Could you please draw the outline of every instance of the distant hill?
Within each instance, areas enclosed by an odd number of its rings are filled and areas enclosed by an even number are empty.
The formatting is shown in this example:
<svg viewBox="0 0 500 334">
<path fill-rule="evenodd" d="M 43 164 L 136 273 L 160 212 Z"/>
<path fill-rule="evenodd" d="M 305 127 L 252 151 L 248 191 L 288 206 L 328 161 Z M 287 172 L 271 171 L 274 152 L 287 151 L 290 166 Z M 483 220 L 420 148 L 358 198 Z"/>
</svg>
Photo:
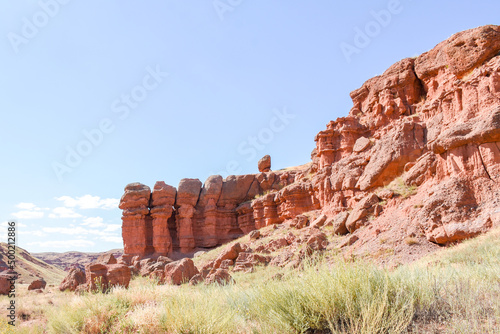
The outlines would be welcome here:
<svg viewBox="0 0 500 334">
<path fill-rule="evenodd" d="M 97 253 L 88 253 L 73 251 L 61 253 L 51 252 L 33 253 L 32 255 L 37 258 L 47 263 L 57 267 L 63 270 L 67 270 L 72 267 L 77 267 L 83 269 L 86 264 L 95 261 L 100 255 L 112 253 L 116 257 L 120 257 L 123 253 L 123 249 L 114 249 L 109 251 Z"/>
<path fill-rule="evenodd" d="M 25 284 L 29 284 L 38 277 L 43 278 L 49 285 L 51 284 L 58 285 L 67 274 L 62 269 L 41 260 L 20 247 L 16 247 L 17 251 L 16 266 L 15 270 L 20 274 L 20 278 L 17 283 Z M 0 270 L 6 270 L 8 261 L 7 256 L 8 244 L 1 242 L 0 245 Z"/>
</svg>

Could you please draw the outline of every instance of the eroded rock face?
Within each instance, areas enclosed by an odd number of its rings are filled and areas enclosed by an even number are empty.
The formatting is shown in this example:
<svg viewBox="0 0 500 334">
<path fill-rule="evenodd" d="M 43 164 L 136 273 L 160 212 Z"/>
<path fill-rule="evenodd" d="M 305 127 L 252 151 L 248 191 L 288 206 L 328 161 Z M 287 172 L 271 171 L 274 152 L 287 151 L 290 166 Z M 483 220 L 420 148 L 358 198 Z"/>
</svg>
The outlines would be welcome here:
<svg viewBox="0 0 500 334">
<path fill-rule="evenodd" d="M 157 181 L 154 187 L 151 198 L 150 213 L 152 218 L 153 240 L 153 244 L 155 255 L 164 256 L 172 253 L 173 247 L 172 240 L 168 226 L 168 221 L 172 215 L 177 193 L 176 188 L 166 184 L 162 181 Z"/>
<path fill-rule="evenodd" d="M 182 179 L 177 189 L 160 181 L 156 183 L 151 194 L 149 187 L 136 183 L 128 185 L 120 203 L 123 213 L 122 233 L 125 247 L 124 263 L 131 262 L 132 256 L 147 257 L 167 256 L 176 251 L 187 254 L 194 253 L 197 247 L 210 248 L 223 244 L 242 236 L 256 229 L 258 223 L 251 202 L 265 192 L 275 192 L 293 183 L 295 178 L 295 172 L 282 171 L 280 172 L 266 172 L 255 175 L 232 175 L 224 179 L 219 175 L 210 176 L 203 185 L 198 179 Z M 304 196 L 312 198 L 312 188 L 306 186 Z M 268 202 L 276 211 L 278 203 Z M 275 216 L 273 223 L 281 221 Z M 310 205 L 311 200 L 306 201 L 305 206 Z"/>
<path fill-rule="evenodd" d="M 421 203 L 416 203 L 415 208 L 421 208 L 416 216 L 411 219 L 413 226 L 421 226 L 430 241 L 441 244 L 459 241 L 485 231 L 495 223 L 493 204 L 499 192 L 500 126 L 500 26 L 485 26 L 456 34 L 430 51 L 414 59 L 405 59 L 393 65 L 382 75 L 369 80 L 351 94 L 353 106 L 348 117 L 331 122 L 316 138 L 317 145 L 313 160 L 319 167 L 313 179 L 314 190 L 324 213 L 330 216 L 352 209 L 345 223 L 347 230 L 351 233 L 364 226 L 370 220 L 376 221 L 377 217 L 384 214 L 374 198 L 368 209 L 364 203 L 371 193 L 387 194 L 382 188 L 397 179 L 408 188 L 413 187 L 413 193 L 430 192 Z M 394 202 L 399 195 L 392 195 L 379 198 L 384 202 Z M 343 224 L 338 223 L 339 233 L 343 232 Z M 353 146 L 351 152 L 347 146 L 346 142 Z M 407 219 L 401 211 L 401 220 Z M 398 209 L 391 207 L 390 212 Z"/>
<path fill-rule="evenodd" d="M 125 187 L 125 192 L 120 201 L 119 208 L 123 210 L 122 221 L 122 234 L 124 245 L 124 253 L 138 255 L 153 253 L 152 244 L 152 220 L 149 214 L 149 207 L 151 192 L 148 186 L 138 183 L 131 183 Z"/>
<path fill-rule="evenodd" d="M 394 64 L 381 75 L 367 81 L 351 93 L 353 104 L 348 116 L 330 122 L 315 137 L 316 146 L 311 154 L 311 164 L 294 170 L 270 171 L 270 157 L 266 156 L 258 163 L 260 174 L 209 177 L 203 186 L 199 180 L 183 179 L 176 190 L 160 182 L 156 184 L 152 194 L 147 186 L 135 183 L 127 186 L 119 207 L 123 209 L 123 234 L 126 255 L 167 255 L 177 249 L 186 254 L 194 253 L 197 247 L 214 247 L 230 241 L 256 229 L 286 222 L 303 228 L 308 224 L 298 224 L 302 213 L 317 211 L 326 217 L 321 223 L 311 222 L 314 226 L 331 225 L 336 234 L 354 233 L 349 244 L 354 244 L 359 232 L 386 216 L 395 221 L 409 222 L 432 242 L 445 244 L 476 235 L 500 223 L 497 214 L 500 191 L 500 26 L 485 26 L 458 33 L 417 58 L 404 59 Z M 408 210 L 399 212 L 405 201 L 411 201 L 415 194 L 419 201 L 411 205 L 420 210 L 408 217 Z"/>
</svg>

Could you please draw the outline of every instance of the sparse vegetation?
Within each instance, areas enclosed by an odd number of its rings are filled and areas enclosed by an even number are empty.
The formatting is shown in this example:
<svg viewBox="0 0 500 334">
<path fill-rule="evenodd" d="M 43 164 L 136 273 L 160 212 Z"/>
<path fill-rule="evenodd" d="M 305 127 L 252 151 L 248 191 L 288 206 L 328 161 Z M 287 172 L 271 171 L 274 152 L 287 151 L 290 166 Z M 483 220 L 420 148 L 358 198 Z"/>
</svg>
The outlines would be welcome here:
<svg viewBox="0 0 500 334">
<path fill-rule="evenodd" d="M 266 195 L 268 195 L 268 194 L 277 192 L 277 190 L 271 189 L 272 190 L 268 190 L 262 193 L 263 194 L 258 194 L 253 198 L 256 199 L 257 199 Z"/>
<path fill-rule="evenodd" d="M 405 240 L 404 240 L 407 245 L 414 245 L 419 243 L 418 239 L 414 237 L 406 237 Z"/>
<path fill-rule="evenodd" d="M 413 185 L 409 186 L 405 184 L 402 177 L 398 177 L 386 186 L 386 188 L 390 190 L 404 198 L 407 198 L 413 195 L 417 192 L 417 187 Z"/>
<path fill-rule="evenodd" d="M 309 262 L 301 270 L 257 267 L 256 272 L 249 274 L 234 273 L 237 284 L 226 286 L 158 286 L 147 278 L 135 278 L 129 289 L 117 288 L 106 294 L 86 294 L 82 296 L 57 291 L 42 295 L 22 290 L 20 299 L 23 305 L 23 313 L 30 314 L 30 327 L 20 327 L 19 333 L 303 333 L 317 331 L 331 333 L 496 333 L 500 320 L 500 287 L 498 280 L 500 276 L 500 229 L 442 251 L 411 265 L 405 265 L 391 271 L 357 260 L 350 262 L 338 257 L 335 261 Z M 271 279 L 279 273 L 282 279 Z"/>
</svg>

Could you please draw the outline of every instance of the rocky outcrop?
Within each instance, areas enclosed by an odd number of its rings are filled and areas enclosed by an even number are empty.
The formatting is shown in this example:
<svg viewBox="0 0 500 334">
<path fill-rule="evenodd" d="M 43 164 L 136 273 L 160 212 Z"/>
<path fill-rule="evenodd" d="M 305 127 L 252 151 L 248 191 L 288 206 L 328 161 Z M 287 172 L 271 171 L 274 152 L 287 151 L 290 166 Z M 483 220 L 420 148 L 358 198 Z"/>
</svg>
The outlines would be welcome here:
<svg viewBox="0 0 500 334">
<path fill-rule="evenodd" d="M 186 253 L 194 249 L 195 245 L 193 230 L 193 222 L 192 218 L 195 212 L 194 208 L 198 200 L 199 195 L 201 191 L 202 183 L 197 179 L 182 179 L 179 184 L 176 202 L 176 217 L 177 237 L 179 241 L 179 245 L 180 251 Z"/>
<path fill-rule="evenodd" d="M 152 225 L 153 245 L 155 254 L 160 256 L 170 254 L 173 248 L 173 244 L 168 225 L 168 221 L 172 215 L 173 211 L 173 207 L 175 203 L 177 190 L 174 187 L 167 185 L 164 182 L 160 181 L 155 184 L 152 194 L 150 206 L 150 214 L 152 218 Z"/>
<path fill-rule="evenodd" d="M 255 230 L 258 225 L 258 219 L 252 206 L 252 201 L 266 192 L 275 192 L 294 182 L 295 172 L 283 171 L 247 175 L 229 176 L 225 179 L 218 175 L 210 176 L 203 185 L 198 179 L 182 179 L 177 189 L 162 182 L 157 182 L 151 192 L 149 187 L 136 183 L 127 185 L 119 205 L 123 212 L 122 234 L 124 241 L 124 259 L 130 260 L 133 256 L 148 257 L 168 256 L 175 251 L 190 255 L 197 248 L 211 248 L 228 242 Z M 306 187 L 305 196 L 311 197 L 311 189 Z M 273 208 L 279 204 L 273 202 Z M 275 219 L 272 224 L 280 221 Z M 263 226 L 271 223 L 266 221 Z"/>
<path fill-rule="evenodd" d="M 149 207 L 151 192 L 148 186 L 138 183 L 131 183 L 125 187 L 125 192 L 120 201 L 119 208 L 123 210 L 122 221 L 122 234 L 124 245 L 124 254 L 146 254 L 154 252 L 152 245 L 152 219 L 149 213 Z"/>
<path fill-rule="evenodd" d="M 202 187 L 200 180 L 182 179 L 177 189 L 158 182 L 152 194 L 147 186 L 135 183 L 127 186 L 119 207 L 123 209 L 123 235 L 126 254 L 141 256 L 168 255 L 176 250 L 190 256 L 198 247 L 209 248 L 224 244 L 256 229 L 285 223 L 296 228 L 332 226 L 333 233 L 341 235 L 352 233 L 344 245 L 360 245 L 358 234 L 373 228 L 372 235 L 378 235 L 382 224 L 401 225 L 401 230 L 410 227 L 432 242 L 443 245 L 477 235 L 500 223 L 499 215 L 500 177 L 500 26 L 485 26 L 458 33 L 420 56 L 401 60 L 351 93 L 353 105 L 347 116 L 328 123 L 315 137 L 316 146 L 311 154 L 311 163 L 294 169 L 271 171 L 270 156 L 265 156 L 258 164 L 259 174 L 220 176 L 210 176 Z M 213 268 L 218 269 L 224 260 L 237 260 L 232 256 L 217 262 Z M 322 218 L 318 221 L 307 218 L 306 212 Z"/>
<path fill-rule="evenodd" d="M 346 221 L 346 227 L 351 233 L 366 225 L 368 220 L 375 222 L 382 209 L 372 192 L 380 193 L 379 188 L 387 185 L 401 177 L 402 184 L 423 196 L 423 204 L 418 203 L 413 206 L 421 210 L 411 219 L 413 226 L 421 226 L 430 241 L 442 244 L 459 241 L 485 231 L 496 222 L 490 217 L 494 211 L 489 204 L 494 203 L 499 191 L 500 131 L 500 26 L 485 26 L 456 34 L 430 51 L 414 59 L 405 59 L 392 66 L 382 75 L 369 80 L 359 89 L 351 93 L 354 105 L 349 116 L 328 124 L 327 129 L 317 136 L 316 154 L 313 158 L 319 169 L 313 180 L 316 195 L 325 213 L 331 215 L 352 209 Z M 388 205 L 399 200 L 391 196 L 383 199 Z M 347 140 L 354 145 L 351 152 L 344 144 Z M 407 219 L 401 211 L 401 220 Z M 341 233 L 343 224 L 337 224 Z M 482 205 L 483 213 L 476 209 Z"/>
</svg>

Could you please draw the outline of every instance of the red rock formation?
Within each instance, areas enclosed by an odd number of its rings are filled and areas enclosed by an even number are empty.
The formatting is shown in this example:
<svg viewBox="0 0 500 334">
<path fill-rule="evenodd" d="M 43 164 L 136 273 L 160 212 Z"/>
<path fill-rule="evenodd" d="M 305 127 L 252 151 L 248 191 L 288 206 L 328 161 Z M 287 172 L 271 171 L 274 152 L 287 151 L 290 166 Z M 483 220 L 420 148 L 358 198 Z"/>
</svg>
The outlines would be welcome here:
<svg viewBox="0 0 500 334">
<path fill-rule="evenodd" d="M 356 141 L 361 135 L 365 134 L 367 129 L 364 125 L 360 124 L 358 119 L 349 115 L 348 117 L 340 118 L 335 121 L 331 121 L 327 126 L 327 129 L 317 134 L 315 138 L 316 144 L 316 153 L 315 158 L 318 162 L 318 168 L 321 169 L 332 164 L 349 155 L 352 151 L 354 145 Z"/>
<path fill-rule="evenodd" d="M 214 247 L 219 243 L 217 215 L 217 203 L 221 194 L 223 183 L 223 179 L 219 174 L 214 176 L 211 176 L 206 180 L 200 195 L 200 199 L 197 206 L 197 212 L 200 214 L 196 224 L 196 244 L 201 247 Z"/>
<path fill-rule="evenodd" d="M 86 279 L 86 288 L 90 291 L 95 291 L 99 290 L 104 292 L 113 287 L 117 286 L 121 286 L 128 288 L 131 277 L 131 271 L 128 266 L 121 264 L 105 264 L 96 262 L 85 265 Z"/>
<path fill-rule="evenodd" d="M 225 285 L 229 284 L 234 283 L 234 279 L 232 277 L 226 269 L 219 269 L 221 268 L 217 269 L 205 279 L 205 283 L 208 284 L 214 284 Z"/>
<path fill-rule="evenodd" d="M 73 268 L 69 271 L 68 275 L 64 278 L 59 287 L 59 290 L 62 291 L 68 290 L 71 291 L 75 291 L 78 286 L 84 284 L 85 284 L 86 280 L 85 272 L 78 268 Z"/>
<path fill-rule="evenodd" d="M 173 252 L 172 251 L 173 247 L 168 225 L 168 221 L 172 214 L 177 192 L 174 187 L 167 185 L 164 182 L 160 181 L 155 184 L 151 198 L 151 209 L 150 211 L 152 219 L 153 245 L 155 254 L 161 256 L 161 255 L 165 256 Z"/>
<path fill-rule="evenodd" d="M 7 295 L 10 293 L 11 289 L 15 289 L 14 285 L 15 281 L 19 276 L 15 271 L 11 270 L 5 270 L 0 273 L 0 295 Z"/>
<path fill-rule="evenodd" d="M 270 172 L 271 170 L 271 157 L 268 155 L 266 155 L 258 161 L 258 168 L 260 172 Z"/>
<path fill-rule="evenodd" d="M 310 182 L 297 182 L 284 188 L 277 193 L 275 199 L 277 206 L 277 211 L 280 221 L 283 221 L 287 219 L 291 219 L 300 214 L 306 212 L 313 210 L 320 209 L 320 204 L 315 195 L 313 187 Z"/>
<path fill-rule="evenodd" d="M 34 290 L 41 289 L 45 289 L 47 283 L 42 279 L 37 279 L 33 281 L 32 281 L 28 287 L 28 290 Z"/>
<path fill-rule="evenodd" d="M 464 239 L 487 229 L 491 226 L 492 208 L 480 213 L 472 209 L 483 203 L 491 202 L 498 196 L 500 124 L 500 85 L 499 80 L 500 56 L 500 26 L 486 26 L 456 34 L 430 51 L 414 59 L 405 59 L 392 66 L 382 75 L 369 80 L 359 89 L 351 93 L 354 105 L 350 113 L 350 124 L 361 123 L 365 138 L 355 134 L 350 143 L 354 143 L 352 153 L 342 147 L 340 128 L 346 119 L 339 119 L 318 135 L 315 159 L 318 165 L 318 172 L 313 181 L 317 196 L 325 213 L 332 214 L 350 208 L 355 208 L 347 220 L 347 228 L 352 232 L 366 224 L 367 208 L 357 210 L 356 203 L 358 199 L 401 176 L 406 186 L 419 186 L 418 192 L 425 198 L 421 210 L 412 220 L 413 226 L 422 226 L 429 240 L 442 244 Z M 367 142 L 366 137 L 371 137 L 371 143 Z M 381 214 L 378 206 L 375 213 Z"/>
<path fill-rule="evenodd" d="M 199 273 L 198 269 L 195 266 L 192 260 L 188 258 L 183 259 L 175 262 L 170 263 L 165 266 L 165 270 L 164 279 L 166 283 L 170 284 L 179 285 L 183 283 L 188 282 L 191 278 Z"/>
<path fill-rule="evenodd" d="M 270 172 L 270 158 L 266 157 L 259 162 L 259 174 L 208 178 L 202 189 L 200 180 L 183 179 L 179 185 L 175 202 L 175 189 L 162 183 L 155 185 L 151 202 L 149 187 L 134 183 L 126 187 L 120 206 L 123 210 L 123 235 L 126 255 L 167 255 L 176 249 L 188 254 L 200 247 L 208 248 L 223 244 L 255 229 L 288 221 L 302 228 L 301 213 L 317 211 L 327 217 L 320 224 L 332 225 L 336 234 L 354 233 L 347 245 L 355 243 L 360 233 L 374 224 L 397 220 L 401 226 L 413 226 L 433 242 L 441 244 L 462 240 L 500 224 L 500 214 L 496 213 L 500 189 L 500 26 L 485 26 L 456 34 L 419 57 L 404 59 L 393 65 L 381 75 L 373 78 L 351 93 L 353 104 L 348 116 L 329 122 L 326 129 L 315 136 L 316 147 L 311 154 L 312 163 L 294 170 Z M 175 206 L 175 215 L 171 215 L 171 207 Z M 403 187 L 407 193 L 396 192 Z M 392 191 L 382 187 L 395 187 Z"/>
<path fill-rule="evenodd" d="M 179 184 L 178 189 L 176 202 L 177 214 L 176 220 L 177 224 L 177 234 L 179 242 L 180 251 L 186 253 L 191 252 L 195 248 L 195 243 L 193 231 L 193 223 L 192 219 L 194 212 L 194 207 L 198 201 L 199 196 L 202 184 L 198 179 L 182 179 Z"/>
<path fill-rule="evenodd" d="M 256 226 L 252 208 L 250 200 L 241 204 L 235 209 L 237 214 L 237 224 L 238 226 L 244 234 L 247 234 L 254 230 Z"/>
<path fill-rule="evenodd" d="M 152 231 L 151 220 L 149 214 L 149 205 L 151 193 L 150 188 L 139 183 L 133 183 L 125 186 L 125 192 L 120 201 L 119 208 L 123 210 L 122 222 L 122 235 L 124 243 L 124 254 L 141 255 L 153 253 L 152 244 Z"/>
</svg>

